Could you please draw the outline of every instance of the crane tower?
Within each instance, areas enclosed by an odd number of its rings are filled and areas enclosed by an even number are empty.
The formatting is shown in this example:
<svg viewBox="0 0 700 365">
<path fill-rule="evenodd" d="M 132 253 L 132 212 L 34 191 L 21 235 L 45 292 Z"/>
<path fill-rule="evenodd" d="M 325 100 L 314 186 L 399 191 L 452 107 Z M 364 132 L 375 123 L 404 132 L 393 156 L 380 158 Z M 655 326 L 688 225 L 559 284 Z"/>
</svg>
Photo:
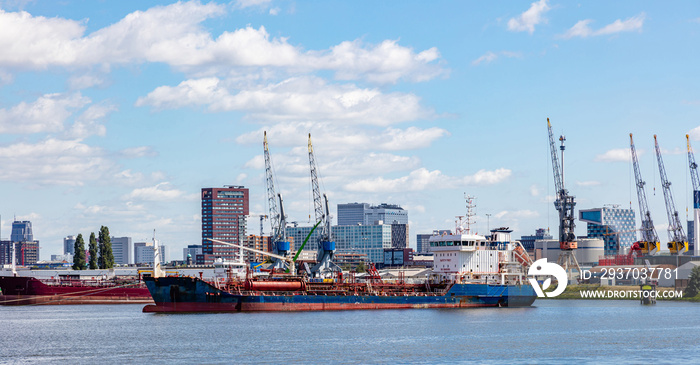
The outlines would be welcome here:
<svg viewBox="0 0 700 365">
<path fill-rule="evenodd" d="M 285 258 L 290 249 L 290 242 L 286 240 L 286 218 L 284 214 L 283 202 L 280 194 L 276 192 L 274 184 L 274 179 L 266 132 L 264 132 L 264 140 L 263 142 L 267 192 L 270 215 L 269 215 L 271 226 L 271 240 L 274 254 Z M 273 269 L 283 270 L 287 270 L 288 261 L 273 257 L 275 259 Z M 263 217 L 261 215 L 261 227 Z"/>
<path fill-rule="evenodd" d="M 559 240 L 561 252 L 557 262 L 561 266 L 566 270 L 569 280 L 573 279 L 573 271 L 582 272 L 573 251 L 577 249 L 576 237 L 574 233 L 575 223 L 574 213 L 575 201 L 574 197 L 570 195 L 564 184 L 564 154 L 565 148 L 564 141 L 566 140 L 564 136 L 560 136 L 559 140 L 561 144 L 559 148 L 561 152 L 561 168 L 560 168 L 557 151 L 549 118 L 547 119 L 550 147 L 552 163 L 556 192 L 556 199 L 554 203 L 555 207 L 559 213 Z"/>
<path fill-rule="evenodd" d="M 311 180 L 314 202 L 314 209 L 316 222 L 321 222 L 321 231 L 319 235 L 319 239 L 317 255 L 317 263 L 311 270 L 314 276 L 326 276 L 331 275 L 335 272 L 339 272 L 342 270 L 332 261 L 335 250 L 335 242 L 331 240 L 331 220 L 329 212 L 329 208 L 328 199 L 325 193 L 321 196 L 317 173 L 317 169 L 315 157 L 311 140 L 311 134 L 309 134 L 308 147 Z"/>
<path fill-rule="evenodd" d="M 653 223 L 648 205 L 644 187 L 645 183 L 642 179 L 632 133 L 630 133 L 630 147 L 635 177 L 638 198 L 640 210 L 641 228 L 641 233 L 642 239 L 638 243 L 640 249 L 643 254 L 655 254 L 659 248 L 659 239 Z"/>
<path fill-rule="evenodd" d="M 667 179 L 658 141 L 656 135 L 654 135 L 655 147 L 656 154 L 661 180 L 669 223 L 668 230 L 669 240 L 668 247 L 671 253 L 674 254 L 680 255 L 688 250 L 687 238 L 679 218 L 671 192 L 670 187 L 671 183 Z"/>
<path fill-rule="evenodd" d="M 689 140 L 689 135 L 686 134 L 688 157 L 691 178 L 693 186 L 693 206 L 694 210 L 693 241 L 693 256 L 700 256 L 700 180 L 698 176 L 697 165 L 695 161 L 693 152 Z"/>
</svg>

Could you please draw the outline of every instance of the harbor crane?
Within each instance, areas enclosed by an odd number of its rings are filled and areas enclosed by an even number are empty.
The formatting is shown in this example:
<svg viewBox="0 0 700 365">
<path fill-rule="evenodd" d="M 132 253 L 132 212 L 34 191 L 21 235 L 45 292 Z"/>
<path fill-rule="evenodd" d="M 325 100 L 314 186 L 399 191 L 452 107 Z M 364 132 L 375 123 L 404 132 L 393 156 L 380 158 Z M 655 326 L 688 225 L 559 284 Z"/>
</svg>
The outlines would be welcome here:
<svg viewBox="0 0 700 365">
<path fill-rule="evenodd" d="M 570 195 L 564 184 L 564 155 L 565 147 L 564 143 L 566 139 L 562 134 L 559 139 L 561 144 L 559 148 L 561 152 L 561 169 L 560 167 L 553 135 L 552 128 L 549 118 L 547 118 L 548 130 L 553 172 L 556 191 L 555 207 L 559 213 L 559 239 L 561 252 L 557 262 L 567 273 L 569 280 L 573 279 L 573 271 L 582 272 L 574 253 L 577 248 L 577 244 L 574 231 L 575 225 L 574 208 L 576 203 L 574 196 Z"/>
<path fill-rule="evenodd" d="M 639 204 L 641 224 L 641 239 L 638 243 L 642 254 L 656 254 L 660 247 L 659 238 L 653 223 L 647 201 L 645 190 L 645 183 L 642 179 L 632 133 L 630 133 L 630 147 L 633 166 L 635 175 L 636 187 Z"/>
<path fill-rule="evenodd" d="M 700 180 L 697 170 L 698 166 L 694 158 L 694 154 L 691 147 L 688 134 L 686 134 L 688 157 L 691 178 L 693 186 L 693 206 L 694 210 L 693 239 L 693 252 L 694 256 L 700 256 Z"/>
<path fill-rule="evenodd" d="M 286 218 L 284 214 L 283 202 L 280 194 L 276 192 L 274 184 L 274 179 L 266 132 L 264 132 L 264 140 L 263 142 L 267 192 L 270 215 L 269 215 L 271 226 L 271 241 L 273 249 L 273 254 L 276 256 L 271 256 L 274 260 L 273 270 L 281 270 L 285 271 L 289 269 L 288 265 L 290 261 L 280 259 L 280 257 L 286 257 L 290 249 L 290 242 L 286 240 Z M 262 226 L 262 216 L 261 218 L 261 228 Z"/>
<path fill-rule="evenodd" d="M 329 210 L 328 198 L 325 193 L 321 195 L 318 179 L 316 162 L 311 139 L 311 135 L 309 132 L 308 149 L 312 189 L 313 195 L 315 216 L 316 222 L 321 222 L 321 229 L 319 237 L 317 256 L 317 263 L 311 270 L 314 276 L 326 276 L 331 275 L 335 272 L 341 272 L 341 269 L 332 261 L 335 250 L 335 242 L 331 240 L 331 220 Z"/>
<path fill-rule="evenodd" d="M 669 223 L 668 230 L 669 240 L 668 247 L 671 253 L 674 254 L 680 255 L 687 251 L 688 249 L 687 237 L 680 221 L 670 189 L 671 184 L 667 179 L 658 141 L 656 135 L 654 135 L 655 147 L 656 154 L 661 180 Z"/>
</svg>

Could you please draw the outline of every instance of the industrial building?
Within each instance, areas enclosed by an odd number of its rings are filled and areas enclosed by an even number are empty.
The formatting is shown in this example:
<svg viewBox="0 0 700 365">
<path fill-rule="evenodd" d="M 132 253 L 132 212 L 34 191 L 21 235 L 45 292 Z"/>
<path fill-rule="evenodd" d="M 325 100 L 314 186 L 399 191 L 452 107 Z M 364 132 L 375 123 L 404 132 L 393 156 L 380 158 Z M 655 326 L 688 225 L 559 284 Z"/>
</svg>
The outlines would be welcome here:
<svg viewBox="0 0 700 365">
<path fill-rule="evenodd" d="M 549 229 L 540 228 L 535 230 L 535 234 L 530 236 L 522 236 L 519 240 L 524 248 L 531 254 L 533 254 L 535 249 L 535 240 L 549 240 L 553 239 L 553 236 L 549 234 Z"/>
<path fill-rule="evenodd" d="M 579 220 L 583 222 L 587 223 L 587 238 L 600 238 L 604 240 L 604 255 L 614 255 L 627 252 L 632 245 L 637 240 L 636 236 L 635 215 L 634 210 L 622 208 L 616 205 L 599 208 L 587 209 L 579 211 Z"/>
<path fill-rule="evenodd" d="M 202 215 L 202 254 L 196 256 L 196 264 L 212 264 L 218 257 L 226 261 L 237 261 L 239 249 L 223 244 L 213 242 L 208 239 L 212 239 L 235 244 L 241 244 L 245 240 L 247 225 L 247 216 L 249 212 L 249 190 L 242 186 L 226 186 L 222 188 L 202 188 L 201 193 Z"/>
<path fill-rule="evenodd" d="M 583 238 L 579 237 L 577 240 L 578 246 L 577 250 L 573 250 L 573 254 L 580 265 L 593 266 L 597 265 L 599 258 L 604 254 L 604 243 L 603 239 L 597 238 Z M 550 262 L 556 263 L 562 251 L 561 249 L 559 240 L 549 239 L 544 240 L 539 240 L 535 241 L 535 252 L 534 259 L 537 260 L 542 258 L 546 258 Z"/>
</svg>

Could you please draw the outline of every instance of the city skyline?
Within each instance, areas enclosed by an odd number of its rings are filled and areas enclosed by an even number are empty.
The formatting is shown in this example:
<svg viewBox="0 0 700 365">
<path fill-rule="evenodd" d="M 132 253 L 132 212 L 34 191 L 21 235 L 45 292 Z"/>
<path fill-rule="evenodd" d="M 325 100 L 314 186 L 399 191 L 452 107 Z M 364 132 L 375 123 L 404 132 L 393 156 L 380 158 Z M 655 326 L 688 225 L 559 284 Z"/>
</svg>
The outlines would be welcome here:
<svg viewBox="0 0 700 365">
<path fill-rule="evenodd" d="M 686 157 L 685 133 L 700 150 L 700 98 L 697 66 L 700 6 L 692 1 L 669 4 L 650 2 L 586 3 L 576 4 L 546 0 L 489 4 L 443 1 L 427 3 L 248 1 L 232 2 L 0 2 L 0 43 L 5 51 L 0 56 L 0 177 L 2 234 L 8 236 L 13 219 L 31 221 L 44 258 L 62 251 L 63 237 L 95 232 L 105 224 L 115 236 L 146 242 L 153 234 L 174 252 L 201 241 L 201 188 L 240 184 L 250 190 L 250 215 L 267 214 L 262 142 L 266 130 L 279 190 L 283 196 L 289 222 L 308 224 L 313 213 L 306 139 L 311 132 L 323 190 L 328 195 L 334 215 L 336 204 L 358 202 L 398 204 L 409 212 L 411 247 L 415 247 L 416 234 L 454 228 L 454 217 L 465 214 L 464 193 L 477 197 L 477 231 L 509 225 L 515 237 L 533 234 L 537 228 L 549 228 L 556 239 L 557 213 L 552 203 L 554 194 L 546 122 L 549 116 L 556 137 L 566 135 L 565 184 L 577 201 L 576 211 L 614 204 L 639 212 L 629 156 L 629 134 L 633 132 L 653 219 L 662 241 L 666 242 L 667 219 L 651 137 L 657 133 L 680 218 L 692 217 L 692 190 Z M 259 234 L 259 219 L 249 219 L 248 234 Z M 585 235 L 585 224 L 577 221 L 576 235 Z"/>
</svg>

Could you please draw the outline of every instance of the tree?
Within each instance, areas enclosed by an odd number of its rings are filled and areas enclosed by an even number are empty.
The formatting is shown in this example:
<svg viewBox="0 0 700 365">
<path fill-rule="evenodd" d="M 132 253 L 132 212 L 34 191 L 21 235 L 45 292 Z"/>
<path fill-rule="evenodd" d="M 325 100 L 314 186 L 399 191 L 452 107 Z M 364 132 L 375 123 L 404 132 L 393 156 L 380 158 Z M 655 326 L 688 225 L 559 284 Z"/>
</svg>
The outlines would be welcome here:
<svg viewBox="0 0 700 365">
<path fill-rule="evenodd" d="M 100 254 L 99 265 L 100 269 L 109 269 L 114 267 L 114 258 L 112 250 L 110 234 L 107 226 L 101 226 L 99 233 L 99 250 Z"/>
<path fill-rule="evenodd" d="M 83 270 L 86 268 L 85 245 L 84 240 L 82 234 L 78 234 L 78 235 L 74 244 L 74 255 L 73 270 Z"/>
<path fill-rule="evenodd" d="M 92 271 L 93 270 L 98 268 L 97 262 L 98 256 L 98 247 L 94 232 L 92 232 L 89 239 L 89 267 Z"/>
<path fill-rule="evenodd" d="M 689 281 L 684 293 L 684 296 L 689 297 L 694 297 L 700 293 L 700 265 L 693 268 L 689 277 Z"/>
<path fill-rule="evenodd" d="M 360 261 L 355 270 L 358 273 L 362 273 L 366 272 L 366 267 L 364 263 L 365 262 Z"/>
</svg>

